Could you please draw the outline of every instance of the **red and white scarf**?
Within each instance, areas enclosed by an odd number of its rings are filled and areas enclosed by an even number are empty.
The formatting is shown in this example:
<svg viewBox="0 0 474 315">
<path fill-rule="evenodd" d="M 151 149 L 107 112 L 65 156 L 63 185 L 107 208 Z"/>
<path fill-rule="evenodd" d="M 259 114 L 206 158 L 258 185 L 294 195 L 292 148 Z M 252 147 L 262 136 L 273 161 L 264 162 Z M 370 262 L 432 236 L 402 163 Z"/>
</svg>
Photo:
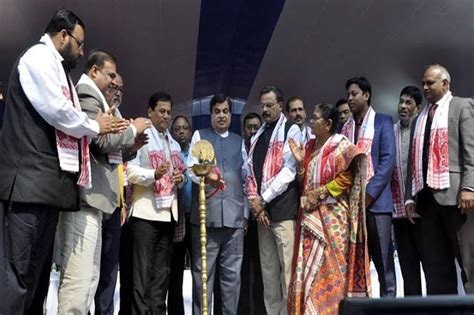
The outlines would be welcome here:
<svg viewBox="0 0 474 315">
<path fill-rule="evenodd" d="M 357 149 L 349 142 L 347 138 L 340 134 L 335 134 L 329 138 L 321 148 L 316 159 L 314 161 L 315 165 L 312 169 L 312 173 L 306 177 L 305 190 L 312 190 L 320 186 L 328 183 L 335 178 L 338 174 L 346 169 L 353 157 Z"/>
<path fill-rule="evenodd" d="M 356 146 L 358 148 L 358 152 L 362 152 L 366 154 L 367 158 L 367 163 L 368 167 L 367 174 L 367 181 L 368 183 L 374 174 L 374 170 L 373 163 L 371 155 L 371 150 L 375 131 L 375 127 L 374 125 L 376 112 L 375 112 L 370 105 L 359 129 Z M 355 137 L 355 120 L 351 117 L 344 125 L 342 129 L 341 134 L 345 135 L 353 144 Z"/>
<path fill-rule="evenodd" d="M 169 161 L 171 165 L 167 173 L 163 175 L 160 179 L 155 181 L 153 187 L 157 209 L 171 208 L 173 200 L 175 197 L 176 191 L 173 179 L 173 171 L 176 170 L 183 173 L 186 169 L 181 157 L 181 147 L 172 137 L 167 129 L 165 133 L 165 140 L 161 137 L 156 129 L 152 127 L 145 131 L 149 137 L 148 148 L 150 165 L 154 169 L 158 168 L 164 161 Z M 169 142 L 165 143 L 167 138 Z"/>
<path fill-rule="evenodd" d="M 122 151 L 123 150 L 119 150 L 117 151 L 109 152 L 108 155 L 108 160 L 109 164 L 116 164 L 118 165 L 123 164 Z M 120 118 L 122 118 L 122 116 L 118 108 L 115 111 L 114 116 Z M 105 101 L 104 105 L 105 111 L 109 111 L 109 107 L 107 103 Z"/>
<path fill-rule="evenodd" d="M 118 165 L 123 164 L 122 151 L 123 150 L 119 150 L 117 151 L 109 152 L 108 155 L 108 160 L 109 164 L 116 164 Z M 123 118 L 122 117 L 118 109 L 116 109 L 115 112 L 114 116 L 119 118 Z"/>
<path fill-rule="evenodd" d="M 272 133 L 264 162 L 262 174 L 261 193 L 263 194 L 273 181 L 282 168 L 284 163 L 284 158 L 283 154 L 285 135 L 285 124 L 287 120 L 283 114 L 280 114 L 280 117 Z M 264 123 L 252 139 L 248 156 L 249 171 L 250 173 L 246 180 L 246 190 L 249 198 L 255 197 L 258 195 L 256 179 L 255 178 L 253 166 L 253 156 L 256 144 L 260 136 L 267 127 L 267 123 Z"/>
<path fill-rule="evenodd" d="M 61 170 L 68 172 L 76 173 L 80 171 L 79 177 L 77 184 L 82 187 L 89 189 L 92 187 L 91 172 L 89 149 L 89 138 L 85 136 L 81 138 L 79 143 L 77 138 L 68 135 L 56 128 L 56 140 L 59 162 Z M 72 89 L 72 97 L 67 82 L 63 82 L 66 85 L 62 85 L 62 92 L 65 97 L 72 102 L 73 106 L 78 110 L 81 111 L 79 100 L 75 89 Z M 79 148 L 81 151 L 80 158 L 81 156 L 80 167 L 79 164 Z M 68 80 L 72 81 L 69 76 Z"/>
<path fill-rule="evenodd" d="M 405 207 L 404 203 L 405 185 L 404 179 L 406 175 L 403 172 L 403 165 L 401 155 L 401 126 L 399 120 L 394 126 L 395 141 L 396 151 L 396 163 L 394 171 L 392 175 L 391 183 L 391 187 L 392 195 L 394 203 L 394 209 L 393 218 L 399 218 L 406 217 Z"/>
<path fill-rule="evenodd" d="M 448 132 L 448 123 L 449 105 L 453 97 L 450 91 L 441 99 L 439 103 L 432 121 L 430 132 L 430 139 L 428 155 L 427 183 L 430 188 L 438 190 L 445 189 L 450 187 L 449 169 Z M 419 115 L 415 127 L 412 145 L 412 173 L 412 195 L 414 196 L 424 187 L 422 165 L 423 150 L 426 124 L 431 106 L 425 106 Z"/>
</svg>

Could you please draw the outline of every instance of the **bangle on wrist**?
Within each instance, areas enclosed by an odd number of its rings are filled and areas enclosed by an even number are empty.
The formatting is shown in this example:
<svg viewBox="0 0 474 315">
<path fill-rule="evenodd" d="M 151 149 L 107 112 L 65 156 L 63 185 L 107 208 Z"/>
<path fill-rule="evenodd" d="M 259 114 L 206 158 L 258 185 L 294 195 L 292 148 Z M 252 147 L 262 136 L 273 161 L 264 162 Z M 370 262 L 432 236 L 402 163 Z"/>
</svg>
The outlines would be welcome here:
<svg viewBox="0 0 474 315">
<path fill-rule="evenodd" d="M 325 191 L 324 186 L 320 186 L 319 190 L 318 194 L 319 192 L 319 199 L 322 200 L 326 198 L 326 194 Z"/>
</svg>

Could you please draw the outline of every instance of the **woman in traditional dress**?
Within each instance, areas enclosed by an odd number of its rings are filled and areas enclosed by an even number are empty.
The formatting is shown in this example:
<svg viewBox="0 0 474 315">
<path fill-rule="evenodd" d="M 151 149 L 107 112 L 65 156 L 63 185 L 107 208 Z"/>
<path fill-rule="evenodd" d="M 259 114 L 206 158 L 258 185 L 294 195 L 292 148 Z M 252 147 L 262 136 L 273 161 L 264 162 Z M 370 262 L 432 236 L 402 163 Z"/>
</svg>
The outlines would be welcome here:
<svg viewBox="0 0 474 315">
<path fill-rule="evenodd" d="M 298 177 L 302 184 L 302 195 L 295 242 L 292 279 L 290 283 L 288 305 L 289 314 L 337 314 L 340 301 L 346 297 L 357 296 L 368 296 L 370 287 L 369 260 L 367 249 L 364 206 L 365 184 L 365 155 L 358 153 L 355 146 L 344 136 L 336 133 L 338 122 L 338 112 L 336 106 L 323 103 L 316 105 L 310 121 L 312 132 L 316 137 L 308 142 L 306 148 L 289 138 L 290 147 L 297 162 Z"/>
</svg>

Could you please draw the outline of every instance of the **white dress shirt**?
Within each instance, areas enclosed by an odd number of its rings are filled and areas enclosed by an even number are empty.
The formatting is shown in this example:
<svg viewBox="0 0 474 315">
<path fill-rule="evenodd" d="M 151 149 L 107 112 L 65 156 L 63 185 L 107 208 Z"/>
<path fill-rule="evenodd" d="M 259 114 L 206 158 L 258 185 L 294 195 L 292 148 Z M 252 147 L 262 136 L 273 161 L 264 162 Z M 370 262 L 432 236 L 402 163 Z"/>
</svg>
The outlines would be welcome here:
<svg viewBox="0 0 474 315">
<path fill-rule="evenodd" d="M 299 128 L 295 123 L 288 131 L 287 138 L 284 144 L 283 153 L 283 166 L 279 173 L 275 177 L 275 178 L 270 185 L 265 191 L 261 193 L 261 197 L 266 203 L 270 202 L 278 196 L 285 192 L 291 182 L 295 179 L 296 173 L 296 162 L 289 146 L 288 141 L 291 137 L 294 140 L 299 143 L 303 143 L 301 130 Z"/>
<path fill-rule="evenodd" d="M 31 104 L 43 119 L 49 124 L 55 128 L 71 136 L 78 138 L 85 136 L 96 136 L 100 131 L 99 124 L 94 120 L 88 118 L 87 114 L 76 109 L 73 105 L 72 101 L 65 96 L 63 92 L 63 88 L 69 89 L 65 72 L 62 64 L 63 58 L 56 49 L 48 34 L 44 34 L 40 41 L 42 44 L 38 44 L 27 51 L 21 58 L 18 65 L 19 78 L 22 88 Z M 76 93 L 71 81 L 72 93 Z"/>
</svg>

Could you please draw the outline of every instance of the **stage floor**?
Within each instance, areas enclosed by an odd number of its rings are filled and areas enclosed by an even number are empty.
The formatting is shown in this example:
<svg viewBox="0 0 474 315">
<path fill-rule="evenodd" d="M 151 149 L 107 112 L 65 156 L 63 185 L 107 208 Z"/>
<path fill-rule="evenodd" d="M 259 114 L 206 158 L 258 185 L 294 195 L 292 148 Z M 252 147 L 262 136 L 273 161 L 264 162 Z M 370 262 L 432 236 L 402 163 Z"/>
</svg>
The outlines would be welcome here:
<svg viewBox="0 0 474 315">
<path fill-rule="evenodd" d="M 57 311 L 57 295 L 59 283 L 59 273 L 54 270 L 51 274 L 51 278 L 47 301 L 46 304 L 47 315 L 56 315 Z M 192 314 L 192 279 L 190 270 L 185 270 L 183 280 L 183 294 L 185 306 L 185 314 Z M 403 279 L 401 273 L 397 255 L 395 253 L 395 261 L 397 285 L 397 297 L 403 297 Z M 372 295 L 375 299 L 379 297 L 379 284 L 376 271 L 372 262 L 370 267 L 372 286 Z M 120 284 L 118 280 L 115 295 L 115 310 L 114 314 L 118 314 L 119 306 L 119 292 Z M 426 294 L 425 284 L 423 279 L 423 295 Z M 460 286 L 459 293 L 464 295 L 464 291 Z M 93 308 L 91 312 L 93 315 Z"/>
</svg>

